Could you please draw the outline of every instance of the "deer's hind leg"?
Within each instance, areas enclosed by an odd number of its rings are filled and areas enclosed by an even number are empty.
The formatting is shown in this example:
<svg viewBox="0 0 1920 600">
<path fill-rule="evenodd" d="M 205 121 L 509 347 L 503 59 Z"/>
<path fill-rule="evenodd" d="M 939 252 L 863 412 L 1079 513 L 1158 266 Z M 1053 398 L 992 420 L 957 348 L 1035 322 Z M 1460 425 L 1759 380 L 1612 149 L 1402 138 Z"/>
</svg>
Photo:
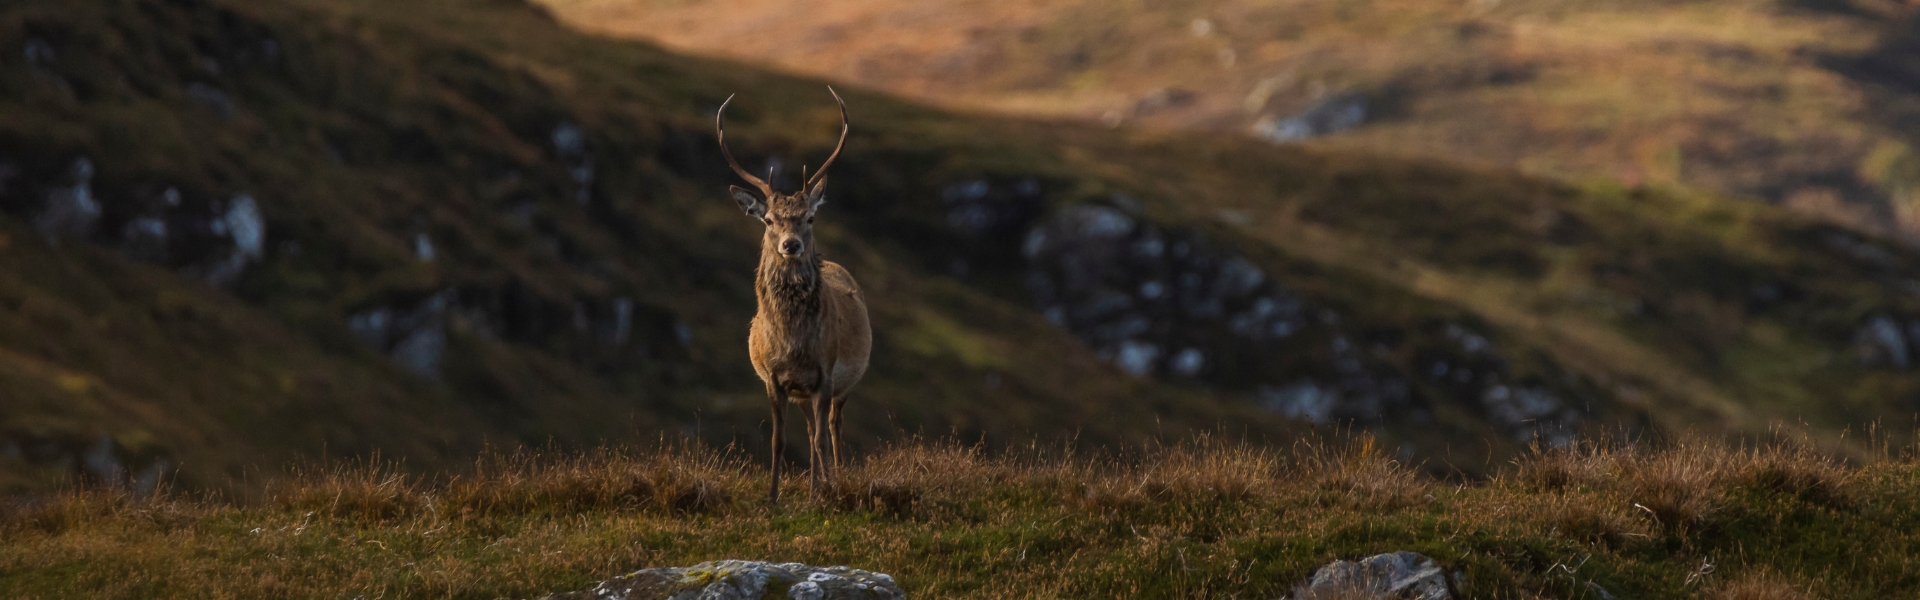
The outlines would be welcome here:
<svg viewBox="0 0 1920 600">
<path fill-rule="evenodd" d="M 816 417 L 812 408 L 813 403 L 811 397 L 802 397 L 796 401 L 805 420 L 807 436 L 804 440 L 809 450 L 808 475 L 813 487 L 817 488 L 821 464 L 819 458 L 818 447 L 815 441 L 818 437 L 820 428 L 823 426 Z"/>
<path fill-rule="evenodd" d="M 844 393 L 831 399 L 828 409 L 828 430 L 831 443 L 831 465 L 837 470 L 842 462 L 842 439 L 841 434 L 842 408 L 846 400 Z"/>
</svg>

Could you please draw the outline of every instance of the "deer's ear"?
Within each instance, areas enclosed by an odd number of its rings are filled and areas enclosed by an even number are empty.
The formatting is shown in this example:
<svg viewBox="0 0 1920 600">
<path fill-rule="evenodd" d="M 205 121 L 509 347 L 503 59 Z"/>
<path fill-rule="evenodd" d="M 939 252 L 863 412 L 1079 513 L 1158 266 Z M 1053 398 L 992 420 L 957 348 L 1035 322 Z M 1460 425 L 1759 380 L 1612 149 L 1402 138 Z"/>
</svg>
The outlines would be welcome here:
<svg viewBox="0 0 1920 600">
<path fill-rule="evenodd" d="M 737 186 L 730 186 L 730 190 L 733 197 L 745 213 L 757 219 L 764 218 L 767 208 L 765 202 L 751 191 Z"/>
<path fill-rule="evenodd" d="M 817 211 L 824 202 L 824 189 L 828 179 L 823 176 L 808 189 L 805 197 L 808 207 L 809 213 Z"/>
</svg>

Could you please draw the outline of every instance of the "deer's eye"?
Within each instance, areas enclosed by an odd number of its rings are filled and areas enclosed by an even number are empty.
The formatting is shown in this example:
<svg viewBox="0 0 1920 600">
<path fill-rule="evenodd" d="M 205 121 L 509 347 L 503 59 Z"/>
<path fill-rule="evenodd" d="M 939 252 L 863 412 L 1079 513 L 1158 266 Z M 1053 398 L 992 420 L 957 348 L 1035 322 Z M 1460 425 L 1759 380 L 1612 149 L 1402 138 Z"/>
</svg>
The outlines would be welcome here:
<svg viewBox="0 0 1920 600">
<path fill-rule="evenodd" d="M 814 221 L 814 217 L 809 216 L 806 220 L 807 225 L 808 224 L 812 224 Z"/>
</svg>

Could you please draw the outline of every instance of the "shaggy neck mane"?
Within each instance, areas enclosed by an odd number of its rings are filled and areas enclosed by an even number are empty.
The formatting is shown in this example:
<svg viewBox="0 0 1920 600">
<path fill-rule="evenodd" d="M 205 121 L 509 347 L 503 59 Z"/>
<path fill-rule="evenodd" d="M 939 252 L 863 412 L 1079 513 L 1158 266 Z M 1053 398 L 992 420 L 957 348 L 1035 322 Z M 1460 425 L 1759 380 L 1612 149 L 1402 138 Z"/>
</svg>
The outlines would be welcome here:
<svg viewBox="0 0 1920 600">
<path fill-rule="evenodd" d="M 770 246 L 765 246 L 756 273 L 756 293 L 762 314 L 775 325 L 787 327 L 803 326 L 817 322 L 820 316 L 820 260 L 817 254 L 811 253 L 802 259 L 784 259 Z"/>
</svg>

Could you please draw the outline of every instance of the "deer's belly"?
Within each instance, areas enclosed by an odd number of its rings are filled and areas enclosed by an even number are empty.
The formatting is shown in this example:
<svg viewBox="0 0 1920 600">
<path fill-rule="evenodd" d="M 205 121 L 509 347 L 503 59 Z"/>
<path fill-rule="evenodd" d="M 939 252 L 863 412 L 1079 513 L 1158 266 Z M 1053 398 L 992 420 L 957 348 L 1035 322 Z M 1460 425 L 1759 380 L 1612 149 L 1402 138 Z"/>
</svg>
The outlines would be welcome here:
<svg viewBox="0 0 1920 600">
<path fill-rule="evenodd" d="M 769 372 L 777 383 L 790 393 L 810 394 L 821 386 L 821 370 L 817 361 L 810 364 L 798 364 L 772 365 Z"/>
<path fill-rule="evenodd" d="M 788 353 L 758 356 L 755 361 L 756 372 L 765 382 L 778 384 L 787 391 L 794 392 L 810 393 L 821 385 L 821 360 L 805 352 Z"/>
</svg>

